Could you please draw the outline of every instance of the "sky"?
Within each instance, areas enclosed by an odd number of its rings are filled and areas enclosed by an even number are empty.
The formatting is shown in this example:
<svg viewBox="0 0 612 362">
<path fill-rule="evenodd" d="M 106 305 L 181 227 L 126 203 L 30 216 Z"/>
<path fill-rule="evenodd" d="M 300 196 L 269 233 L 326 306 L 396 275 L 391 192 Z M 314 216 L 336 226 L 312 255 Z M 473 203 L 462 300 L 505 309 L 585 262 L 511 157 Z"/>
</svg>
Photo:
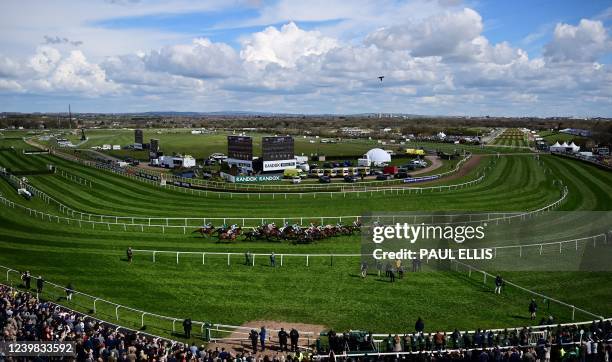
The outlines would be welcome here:
<svg viewBox="0 0 612 362">
<path fill-rule="evenodd" d="M 469 116 L 541 116 L 612 117 L 612 3 L 608 0 L 525 0 L 503 1 L 467 0 L 293 0 L 213 0 L 205 1 L 183 0 L 1 0 L 0 5 L 0 112 L 64 112 L 70 103 L 74 112 L 192 111 L 197 112 L 240 111 L 317 114 L 392 113 Z"/>
</svg>

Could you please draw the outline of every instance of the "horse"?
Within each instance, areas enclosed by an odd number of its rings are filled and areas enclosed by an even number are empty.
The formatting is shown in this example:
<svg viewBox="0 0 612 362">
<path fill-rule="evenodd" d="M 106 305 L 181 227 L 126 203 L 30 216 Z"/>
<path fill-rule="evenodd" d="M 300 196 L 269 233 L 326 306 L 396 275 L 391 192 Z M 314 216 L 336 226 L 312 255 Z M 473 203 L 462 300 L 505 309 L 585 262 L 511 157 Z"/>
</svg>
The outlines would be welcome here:
<svg viewBox="0 0 612 362">
<path fill-rule="evenodd" d="M 207 225 L 203 227 L 201 227 L 191 232 L 194 233 L 200 233 L 202 237 L 210 236 L 214 233 L 215 229 L 212 225 Z"/>
<path fill-rule="evenodd" d="M 240 235 L 242 231 L 241 227 L 238 227 L 234 229 L 229 229 L 226 231 L 219 233 L 218 236 L 219 240 L 226 240 L 233 241 Z"/>
</svg>

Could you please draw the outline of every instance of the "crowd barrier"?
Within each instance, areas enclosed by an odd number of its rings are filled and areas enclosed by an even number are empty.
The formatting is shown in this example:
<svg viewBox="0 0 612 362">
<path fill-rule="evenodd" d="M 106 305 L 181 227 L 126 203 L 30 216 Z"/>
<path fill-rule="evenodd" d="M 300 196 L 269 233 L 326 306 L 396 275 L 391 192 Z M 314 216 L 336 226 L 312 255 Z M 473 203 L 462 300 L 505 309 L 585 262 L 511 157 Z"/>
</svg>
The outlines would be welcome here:
<svg viewBox="0 0 612 362">
<path fill-rule="evenodd" d="M 539 297 L 558 304 L 562 306 L 570 308 L 572 311 L 572 320 L 576 319 L 575 318 L 575 312 L 578 311 L 596 318 L 599 319 L 604 319 L 604 317 L 577 307 L 574 305 L 567 303 L 561 301 L 531 290 L 506 280 L 504 280 L 505 285 L 509 285 L 516 288 L 535 296 Z M 483 284 L 486 284 L 488 278 L 490 280 L 494 280 L 496 276 L 487 272 L 474 267 L 470 265 L 457 260 L 452 260 L 456 265 L 455 271 L 459 271 L 459 267 L 463 267 L 466 268 L 470 277 L 472 272 L 479 273 L 483 275 Z"/>
<path fill-rule="evenodd" d="M 425 356 L 430 355 L 441 355 L 454 353 L 461 354 L 465 352 L 476 352 L 485 350 L 487 351 L 498 350 L 503 351 L 515 349 L 522 349 L 530 347 L 536 347 L 537 343 L 536 342 L 525 345 L 500 346 L 492 347 L 470 348 L 450 349 L 443 348 L 439 350 L 435 349 L 431 350 L 415 351 L 387 352 L 379 352 L 379 347 L 377 351 L 363 352 L 354 352 L 346 353 L 331 355 L 318 354 L 313 357 L 316 360 L 321 360 L 334 359 L 335 362 L 340 358 L 352 358 L 350 359 L 361 357 L 395 357 L 399 360 L 401 356 L 412 355 L 421 355 Z M 579 345 L 583 342 L 571 342 L 559 344 L 554 343 L 550 346 L 572 346 Z M 604 342 L 611 343 L 612 339 L 601 341 Z M 592 323 L 590 322 L 583 322 L 580 325 Z M 597 355 L 597 352 L 592 354 Z M 607 318 L 606 322 L 610 320 Z M 573 326 L 575 324 L 569 324 Z"/>
</svg>

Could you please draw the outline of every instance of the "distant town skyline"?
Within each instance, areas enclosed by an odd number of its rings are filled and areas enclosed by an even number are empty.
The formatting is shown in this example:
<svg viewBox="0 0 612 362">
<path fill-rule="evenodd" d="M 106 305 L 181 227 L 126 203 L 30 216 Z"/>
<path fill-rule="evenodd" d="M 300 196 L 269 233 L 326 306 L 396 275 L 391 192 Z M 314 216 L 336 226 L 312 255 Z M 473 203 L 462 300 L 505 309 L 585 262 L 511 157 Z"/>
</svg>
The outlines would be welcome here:
<svg viewBox="0 0 612 362">
<path fill-rule="evenodd" d="M 202 1 L 180 0 L 19 1 L 7 0 L 0 5 L 0 112 L 65 112 L 71 103 L 73 112 L 119 113 L 157 111 L 183 111 L 202 112 L 235 111 L 305 114 L 393 113 L 460 116 L 541 116 L 612 117 L 612 7 L 608 1 L 517 1 L 510 2 L 443 0 L 267 1 L 250 0 Z"/>
</svg>

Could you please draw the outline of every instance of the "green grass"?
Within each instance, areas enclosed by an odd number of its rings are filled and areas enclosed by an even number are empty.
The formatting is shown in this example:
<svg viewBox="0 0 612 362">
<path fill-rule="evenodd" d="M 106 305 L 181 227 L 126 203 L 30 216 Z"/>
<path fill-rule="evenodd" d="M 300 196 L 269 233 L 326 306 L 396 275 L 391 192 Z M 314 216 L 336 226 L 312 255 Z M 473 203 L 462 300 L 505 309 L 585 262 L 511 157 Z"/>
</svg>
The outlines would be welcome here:
<svg viewBox="0 0 612 362">
<path fill-rule="evenodd" d="M 376 147 L 398 151 L 408 148 L 422 147 L 433 150 L 442 150 L 448 152 L 459 152 L 468 151 L 474 153 L 485 153 L 508 152 L 507 148 L 483 147 L 468 145 L 459 145 L 430 142 L 408 142 L 404 145 L 388 143 L 384 145 L 378 144 L 377 140 L 355 139 L 344 139 L 337 143 L 321 143 L 319 139 L 312 137 L 295 136 L 295 155 L 303 155 L 322 154 L 332 158 L 361 156 L 369 150 Z M 192 135 L 188 129 L 144 129 L 144 139 L 146 143 L 152 138 L 160 139 L 160 148 L 167 154 L 178 153 L 191 155 L 199 160 L 206 158 L 216 152 L 227 153 L 227 137 L 230 133 L 221 132 L 209 134 Z M 107 144 L 123 146 L 134 143 L 134 130 L 107 130 L 86 130 L 88 141 L 80 145 L 82 149 Z M 142 160 L 148 160 L 148 151 L 122 150 L 118 151 L 103 151 L 110 155 L 120 158 L 132 158 Z M 254 155 L 259 155 L 261 151 L 261 138 L 264 134 L 249 134 L 253 137 L 254 147 Z M 75 144 L 80 143 L 80 134 L 72 135 L 66 133 L 65 137 L 69 139 Z M 46 144 L 54 145 L 54 141 L 50 141 Z"/>
<path fill-rule="evenodd" d="M 133 265 L 122 260 L 126 248 L 193 251 L 305 253 L 354 253 L 360 250 L 360 237 L 340 237 L 309 245 L 257 242 L 218 243 L 176 230 L 163 233 L 156 229 L 123 228 L 119 226 L 91 228 L 37 220 L 25 213 L 1 206 L 0 211 L 0 264 L 22 270 L 28 269 L 62 285 L 72 282 L 76 289 L 121 304 L 168 316 L 239 325 L 250 320 L 274 320 L 321 324 L 340 330 L 365 329 L 377 332 L 400 332 L 409 330 L 418 316 L 425 318 L 427 330 L 443 330 L 520 326 L 531 322 L 524 319 L 530 295 L 510 288 L 500 297 L 494 295 L 490 284 L 484 285 L 476 274 L 469 279 L 465 273 L 444 272 L 409 274 L 401 283 L 389 284 L 372 275 L 365 280 L 358 278 L 359 260 L 335 258 L 333 267 L 329 258 L 311 259 L 311 267 L 305 267 L 303 258 L 286 259 L 284 268 L 267 267 L 265 258 L 258 258 L 256 267 L 241 266 L 242 257 L 235 257 L 228 268 L 225 257 L 208 257 L 204 266 L 200 256 L 182 256 L 178 265 L 174 255 L 158 255 L 156 264 L 151 262 L 150 256 L 137 255 Z M 45 155 L 28 156 L 17 153 L 0 153 L 0 165 L 23 169 L 37 169 L 53 163 L 95 184 L 91 189 L 71 182 L 57 175 L 28 177 L 34 185 L 75 209 L 98 214 L 171 217 L 216 216 L 250 217 L 311 215 L 316 216 L 358 215 L 372 211 L 437 211 L 468 210 L 473 211 L 532 210 L 557 200 L 560 192 L 552 183 L 553 178 L 562 179 L 569 189 L 568 199 L 561 207 L 565 210 L 610 210 L 612 206 L 612 174 L 573 160 L 540 156 L 541 163 L 531 156 L 486 157 L 479 167 L 461 179 L 447 182 L 454 183 L 473 178 L 477 172 L 486 169 L 487 176 L 482 183 L 457 191 L 402 195 L 378 195 L 367 197 L 301 199 L 235 199 L 199 196 L 163 189 Z M 612 313 L 611 273 L 514 273 L 505 276 L 511 281 L 585 309 L 608 316 Z M 2 195 L 30 207 L 61 215 L 57 208 L 36 198 L 28 202 L 20 198 L 10 186 L 2 181 L 0 187 Z M 171 324 L 145 317 L 148 332 L 171 335 Z M 138 314 L 120 310 L 120 324 L 139 327 L 141 318 Z M 553 305 L 550 312 L 560 321 L 570 321 L 570 309 Z M 114 320 L 114 308 L 98 303 L 98 317 Z M 92 308 L 91 302 L 79 297 L 70 305 L 85 312 Z M 589 319 L 586 315 L 577 314 L 578 319 Z"/>
<path fill-rule="evenodd" d="M 543 131 L 539 133 L 542 138 L 546 141 L 552 145 L 556 142 L 562 143 L 565 142 L 569 143 L 573 142 L 584 143 L 587 139 L 587 138 L 564 133 L 560 133 L 555 131 Z"/>
</svg>

